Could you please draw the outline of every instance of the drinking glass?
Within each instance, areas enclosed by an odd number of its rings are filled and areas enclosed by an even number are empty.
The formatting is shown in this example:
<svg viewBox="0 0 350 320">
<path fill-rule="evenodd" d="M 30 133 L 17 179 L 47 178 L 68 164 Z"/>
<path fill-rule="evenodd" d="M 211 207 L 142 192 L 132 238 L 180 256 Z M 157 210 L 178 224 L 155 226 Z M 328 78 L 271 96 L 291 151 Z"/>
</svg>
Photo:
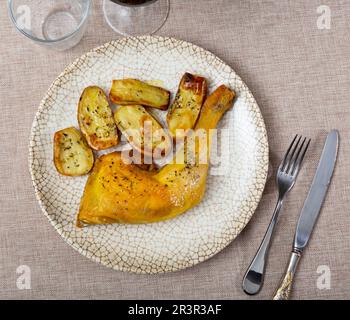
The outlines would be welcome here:
<svg viewBox="0 0 350 320">
<path fill-rule="evenodd" d="M 169 0 L 104 0 L 103 4 L 103 8 L 105 19 L 112 29 L 120 34 L 127 36 L 134 36 L 144 34 L 153 34 L 161 28 L 167 19 L 169 13 L 170 5 Z"/>
<path fill-rule="evenodd" d="M 57 50 L 65 50 L 74 46 L 81 40 L 86 28 L 92 0 L 8 0 L 8 11 L 11 19 L 18 31 L 31 40 L 38 44 Z"/>
</svg>

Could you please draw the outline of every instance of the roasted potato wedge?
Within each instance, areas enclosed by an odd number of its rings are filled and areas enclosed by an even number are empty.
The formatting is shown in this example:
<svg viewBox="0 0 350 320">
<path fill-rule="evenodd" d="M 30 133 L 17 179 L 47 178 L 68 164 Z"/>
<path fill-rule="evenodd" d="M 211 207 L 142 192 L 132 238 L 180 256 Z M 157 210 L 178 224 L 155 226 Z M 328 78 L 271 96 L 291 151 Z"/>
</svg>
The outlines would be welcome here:
<svg viewBox="0 0 350 320">
<path fill-rule="evenodd" d="M 121 106 L 114 112 L 114 118 L 118 128 L 135 150 L 140 153 L 157 159 L 167 154 L 172 146 L 172 142 L 170 138 L 159 122 L 149 113 L 145 109 L 142 105 L 126 105 L 125 106 Z"/>
<path fill-rule="evenodd" d="M 122 105 L 142 105 L 159 109 L 163 110 L 167 109 L 169 105 L 170 95 L 169 91 L 159 87 L 152 85 L 146 83 L 139 80 L 133 79 L 124 79 L 122 80 L 115 80 L 113 81 L 109 96 L 111 101 L 117 104 Z"/>
<path fill-rule="evenodd" d="M 185 73 L 180 81 L 179 88 L 174 101 L 169 110 L 167 117 L 167 122 L 170 133 L 175 138 L 184 138 L 188 129 L 194 128 L 207 92 L 207 83 L 205 78 L 195 75 L 189 73 Z M 176 129 L 181 129 L 176 133 Z"/>
<path fill-rule="evenodd" d="M 54 163 L 57 171 L 63 175 L 70 176 L 80 176 L 88 173 L 92 169 L 94 162 L 94 157 L 92 151 L 86 142 L 81 132 L 74 127 L 70 127 L 59 131 L 55 133 L 54 138 Z"/>
<path fill-rule="evenodd" d="M 98 150 L 104 150 L 117 145 L 119 141 L 116 125 L 113 118 L 113 114 L 104 91 L 100 88 L 96 86 L 90 86 L 84 90 L 80 98 L 78 109 L 78 120 L 80 128 L 91 148 Z"/>
</svg>

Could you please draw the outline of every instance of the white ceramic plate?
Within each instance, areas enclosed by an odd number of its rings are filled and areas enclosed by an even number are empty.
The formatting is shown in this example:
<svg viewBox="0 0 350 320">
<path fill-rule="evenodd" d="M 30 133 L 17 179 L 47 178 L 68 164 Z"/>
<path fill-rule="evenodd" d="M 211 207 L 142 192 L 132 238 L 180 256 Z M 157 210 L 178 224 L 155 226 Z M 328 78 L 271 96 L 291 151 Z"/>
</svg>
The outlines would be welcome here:
<svg viewBox="0 0 350 320">
<path fill-rule="evenodd" d="M 254 212 L 261 197 L 266 180 L 268 165 L 268 143 L 264 122 L 257 103 L 249 90 L 232 68 L 211 53 L 190 43 L 170 38 L 145 36 L 136 38 L 126 38 L 108 43 L 84 55 L 66 68 L 51 86 L 41 103 L 33 124 L 30 141 L 29 165 L 36 194 L 45 215 L 63 238 L 83 255 L 106 266 L 119 270 L 140 273 L 156 273 L 174 271 L 192 266 L 211 257 L 230 243 L 247 224 Z M 205 197 L 199 205 L 176 218 L 164 222 L 138 225 L 122 225 L 118 224 L 86 227 L 82 229 L 76 228 L 75 223 L 80 200 L 87 177 L 64 177 L 57 173 L 52 160 L 53 136 L 56 131 L 73 125 L 77 127 L 77 104 L 84 87 L 91 85 L 99 85 L 108 93 L 112 79 L 129 77 L 159 81 L 175 95 L 181 75 L 186 71 L 204 76 L 209 80 L 209 91 L 221 84 L 226 84 L 236 91 L 237 98 L 233 109 L 226 114 L 219 124 L 219 128 L 225 128 L 226 137 L 223 155 L 229 157 L 229 165 L 212 168 L 208 177 Z"/>
</svg>

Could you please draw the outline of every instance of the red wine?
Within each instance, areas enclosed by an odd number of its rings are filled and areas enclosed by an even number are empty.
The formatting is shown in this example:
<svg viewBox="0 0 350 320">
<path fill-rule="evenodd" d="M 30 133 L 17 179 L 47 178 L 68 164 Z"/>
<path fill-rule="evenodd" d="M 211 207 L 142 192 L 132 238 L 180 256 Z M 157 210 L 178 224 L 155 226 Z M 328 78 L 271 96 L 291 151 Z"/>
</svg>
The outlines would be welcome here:
<svg viewBox="0 0 350 320">
<path fill-rule="evenodd" d="M 149 2 L 154 2 L 158 0 L 110 0 L 116 3 L 130 5 L 130 6 L 132 5 L 136 5 L 145 4 Z"/>
</svg>

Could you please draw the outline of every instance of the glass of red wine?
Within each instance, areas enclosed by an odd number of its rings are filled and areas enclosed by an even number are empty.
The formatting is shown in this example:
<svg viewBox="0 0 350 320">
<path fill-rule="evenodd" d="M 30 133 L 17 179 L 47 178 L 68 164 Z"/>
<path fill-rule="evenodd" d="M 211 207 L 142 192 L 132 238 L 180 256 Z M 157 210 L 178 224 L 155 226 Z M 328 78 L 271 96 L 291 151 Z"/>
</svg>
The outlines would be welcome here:
<svg viewBox="0 0 350 320">
<path fill-rule="evenodd" d="M 169 0 L 104 0 L 103 5 L 104 16 L 107 22 L 114 31 L 126 36 L 135 36 L 145 34 L 152 34 L 159 30 L 163 25 L 168 17 L 170 6 Z"/>
</svg>

